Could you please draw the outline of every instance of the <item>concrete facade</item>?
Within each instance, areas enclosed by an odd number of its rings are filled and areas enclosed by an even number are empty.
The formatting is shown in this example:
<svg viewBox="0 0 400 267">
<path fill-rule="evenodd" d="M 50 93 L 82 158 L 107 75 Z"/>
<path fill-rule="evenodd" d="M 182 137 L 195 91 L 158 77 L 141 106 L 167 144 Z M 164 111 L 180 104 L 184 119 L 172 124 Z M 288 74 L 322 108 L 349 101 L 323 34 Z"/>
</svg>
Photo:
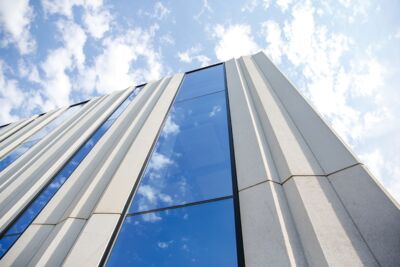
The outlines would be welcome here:
<svg viewBox="0 0 400 267">
<path fill-rule="evenodd" d="M 225 61 L 226 76 L 234 147 L 244 255 L 246 266 L 398 266 L 400 262 L 400 211 L 398 205 L 294 87 L 263 53 Z M 22 235 L 0 261 L 0 266 L 98 266 L 113 237 L 145 163 L 184 75 L 178 74 L 146 85 L 95 146 Z M 91 100 L 76 114 L 66 121 L 0 173 L 0 232 L 7 227 L 89 137 L 130 93 L 132 87 L 122 91 Z M 0 158 L 62 113 L 66 108 L 14 123 L 0 129 Z"/>
</svg>

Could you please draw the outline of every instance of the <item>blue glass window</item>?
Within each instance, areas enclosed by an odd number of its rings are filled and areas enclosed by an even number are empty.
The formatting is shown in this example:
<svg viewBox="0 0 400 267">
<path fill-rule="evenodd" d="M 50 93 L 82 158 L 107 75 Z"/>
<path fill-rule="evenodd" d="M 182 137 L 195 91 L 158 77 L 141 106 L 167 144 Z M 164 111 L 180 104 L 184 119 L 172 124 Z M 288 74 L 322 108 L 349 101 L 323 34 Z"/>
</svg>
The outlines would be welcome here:
<svg viewBox="0 0 400 267">
<path fill-rule="evenodd" d="M 118 240 L 108 261 L 108 266 L 155 266 L 159 267 L 166 266 L 182 267 L 191 266 L 237 266 L 235 231 L 234 218 L 232 199 L 213 202 L 182 208 L 136 215 L 127 217 L 119 234 Z"/>
<path fill-rule="evenodd" d="M 232 168 L 230 150 L 224 69 L 222 64 L 213 67 L 190 73 L 185 76 L 176 98 L 168 114 L 142 176 L 107 262 L 107 266 L 237 266 L 236 232 L 233 199 Z"/>
<path fill-rule="evenodd" d="M 0 171 L 4 170 L 7 167 L 37 143 L 44 137 L 60 125 L 65 121 L 74 115 L 83 105 L 77 105 L 71 107 L 64 112 L 58 117 L 49 123 L 18 146 L 0 160 Z"/>
<path fill-rule="evenodd" d="M 58 173 L 51 179 L 49 184 L 43 188 L 41 192 L 36 197 L 7 229 L 1 234 L 0 245 L 0 257 L 2 257 L 25 230 L 33 221 L 40 212 L 79 165 L 104 134 L 111 126 L 117 117 L 124 111 L 128 105 L 141 90 L 143 86 L 135 89 L 118 107 L 108 118 L 91 136 L 70 159 Z"/>
<path fill-rule="evenodd" d="M 128 213 L 154 209 L 232 195 L 232 182 L 229 141 L 225 97 L 225 92 L 219 92 L 210 95 L 176 103 L 169 114 L 154 151 L 147 166 L 137 192 Z"/>
<path fill-rule="evenodd" d="M 225 65 L 222 64 L 211 67 L 190 73 L 185 76 L 185 79 L 176 98 L 176 102 L 180 101 L 212 93 L 225 90 L 224 66 Z"/>
</svg>

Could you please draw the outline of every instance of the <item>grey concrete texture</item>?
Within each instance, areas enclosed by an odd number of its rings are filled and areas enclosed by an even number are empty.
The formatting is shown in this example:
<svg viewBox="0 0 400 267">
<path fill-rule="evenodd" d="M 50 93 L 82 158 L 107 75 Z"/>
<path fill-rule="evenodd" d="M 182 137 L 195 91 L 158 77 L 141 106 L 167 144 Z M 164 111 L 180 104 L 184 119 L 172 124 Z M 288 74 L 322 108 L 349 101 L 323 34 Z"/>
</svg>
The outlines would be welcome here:
<svg viewBox="0 0 400 267">
<path fill-rule="evenodd" d="M 304 255 L 301 243 L 294 224 L 283 190 L 282 185 L 268 181 L 243 190 L 239 192 L 243 242 L 246 266 L 307 266 L 307 262 Z"/>
<path fill-rule="evenodd" d="M 40 118 L 36 115 L 31 118 L 12 123 L 8 126 L 6 126 L 4 130 L 3 128 L 0 134 L 0 142 L 2 142 L 2 143 L 13 137 L 19 135 L 23 132 L 23 128 L 27 126 L 31 123 L 36 121 L 36 120 Z"/>
<path fill-rule="evenodd" d="M 93 99 L 84 106 L 83 110 L 61 125 L 47 136 L 45 137 L 20 157 L 4 170 L 0 174 L 0 192 L 4 190 L 12 181 L 18 177 L 29 167 L 35 164 L 36 160 L 41 157 L 44 153 L 47 154 L 47 148 L 49 148 L 67 132 L 70 127 L 79 123 L 82 117 L 83 116 L 101 102 L 97 99 Z"/>
<path fill-rule="evenodd" d="M 81 218 L 88 219 L 103 192 L 108 185 L 120 163 L 137 134 L 138 130 L 134 128 L 141 128 L 142 124 L 136 121 L 145 121 L 147 117 L 142 114 L 145 109 L 144 106 L 148 100 L 154 104 L 155 100 L 151 101 L 151 95 L 157 92 L 155 85 L 148 85 L 142 91 L 120 116 L 111 127 L 99 141 L 82 163 L 78 167 L 37 218 L 34 223 L 57 223 L 69 217 L 74 218 Z M 153 105 L 148 105 L 147 109 L 153 108 Z"/>
<path fill-rule="evenodd" d="M 398 203 L 393 199 L 373 176 L 368 171 L 363 165 L 357 165 L 329 175 L 328 178 L 351 218 L 360 233 L 381 266 L 396 266 L 400 264 L 400 215 Z"/>
</svg>

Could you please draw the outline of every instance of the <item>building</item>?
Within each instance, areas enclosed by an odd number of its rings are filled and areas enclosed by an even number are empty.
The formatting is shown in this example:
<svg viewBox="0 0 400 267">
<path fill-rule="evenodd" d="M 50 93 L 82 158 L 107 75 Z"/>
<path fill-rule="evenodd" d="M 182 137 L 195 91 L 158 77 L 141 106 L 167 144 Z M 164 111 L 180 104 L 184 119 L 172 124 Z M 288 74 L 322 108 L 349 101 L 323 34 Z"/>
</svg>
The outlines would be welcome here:
<svg viewBox="0 0 400 267">
<path fill-rule="evenodd" d="M 115 266 L 127 265 L 142 266 L 292 266 L 398 266 L 400 262 L 400 207 L 386 192 L 291 84 L 262 52 L 201 69 L 131 88 L 5 126 L 0 129 L 0 266 L 96 266 L 100 265 Z"/>
</svg>

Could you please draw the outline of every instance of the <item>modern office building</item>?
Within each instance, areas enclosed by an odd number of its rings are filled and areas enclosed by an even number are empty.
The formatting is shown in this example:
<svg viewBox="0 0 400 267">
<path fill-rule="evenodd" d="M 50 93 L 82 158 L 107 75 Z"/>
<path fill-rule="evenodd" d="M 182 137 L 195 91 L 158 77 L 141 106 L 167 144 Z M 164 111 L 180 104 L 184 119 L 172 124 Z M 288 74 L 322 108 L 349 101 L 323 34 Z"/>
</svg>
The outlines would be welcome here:
<svg viewBox="0 0 400 267">
<path fill-rule="evenodd" d="M 400 207 L 386 192 L 293 86 L 263 53 L 259 53 L 135 87 L 7 125 L 0 129 L 0 266 L 313 266 L 400 266 Z"/>
</svg>

